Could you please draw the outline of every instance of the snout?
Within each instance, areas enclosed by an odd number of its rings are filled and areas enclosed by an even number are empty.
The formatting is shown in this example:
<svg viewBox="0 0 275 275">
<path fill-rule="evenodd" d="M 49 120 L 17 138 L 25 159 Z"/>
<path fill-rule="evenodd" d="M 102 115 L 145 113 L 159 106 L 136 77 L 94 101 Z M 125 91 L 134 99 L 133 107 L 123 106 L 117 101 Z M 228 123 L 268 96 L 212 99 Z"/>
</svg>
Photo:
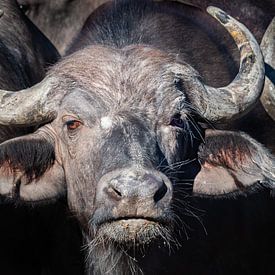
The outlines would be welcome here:
<svg viewBox="0 0 275 275">
<path fill-rule="evenodd" d="M 102 177 L 98 184 L 96 195 L 96 203 L 97 209 L 94 214 L 94 219 L 97 223 L 97 227 L 108 235 L 107 237 L 120 242 L 128 242 L 134 239 L 138 242 L 146 236 L 157 236 L 156 231 L 160 232 L 160 227 L 165 226 L 170 223 L 170 218 L 169 211 L 172 198 L 172 185 L 169 179 L 163 174 L 157 171 L 141 169 L 121 169 L 109 173 Z"/>
<path fill-rule="evenodd" d="M 116 218 L 123 217 L 150 217 L 152 218 L 158 215 L 169 206 L 172 198 L 172 186 L 170 180 L 164 175 L 158 171 L 125 169 L 109 173 L 101 179 L 98 186 L 97 201 L 102 203 L 107 206 L 113 208 L 113 213 Z"/>
</svg>

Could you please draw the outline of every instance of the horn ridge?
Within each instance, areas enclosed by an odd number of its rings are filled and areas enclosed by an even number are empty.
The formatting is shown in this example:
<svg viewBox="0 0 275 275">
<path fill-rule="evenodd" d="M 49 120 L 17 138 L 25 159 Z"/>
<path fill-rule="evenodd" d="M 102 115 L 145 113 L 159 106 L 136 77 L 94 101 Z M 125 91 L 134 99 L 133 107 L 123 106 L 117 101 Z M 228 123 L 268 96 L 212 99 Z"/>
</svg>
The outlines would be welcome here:
<svg viewBox="0 0 275 275">
<path fill-rule="evenodd" d="M 245 26 L 220 9 L 209 5 L 207 12 L 225 27 L 225 28 L 231 35 L 240 51 L 240 64 L 238 74 L 230 84 L 224 87 L 216 88 L 205 85 L 205 93 L 202 95 L 205 102 L 204 106 L 200 105 L 198 108 L 201 114 L 210 121 L 215 122 L 224 122 L 236 119 L 248 112 L 254 105 L 260 97 L 264 81 L 264 74 L 265 74 L 263 57 L 259 46 L 255 38 Z"/>
<path fill-rule="evenodd" d="M 47 78 L 41 82 L 30 88 L 15 92 L 10 91 L 0 90 L 0 102 L 1 110 L 0 121 L 0 125 L 14 125 L 29 126 L 41 124 L 50 121 L 54 119 L 56 115 L 56 105 L 58 101 L 53 99 L 50 94 L 52 83 L 48 83 Z"/>
</svg>

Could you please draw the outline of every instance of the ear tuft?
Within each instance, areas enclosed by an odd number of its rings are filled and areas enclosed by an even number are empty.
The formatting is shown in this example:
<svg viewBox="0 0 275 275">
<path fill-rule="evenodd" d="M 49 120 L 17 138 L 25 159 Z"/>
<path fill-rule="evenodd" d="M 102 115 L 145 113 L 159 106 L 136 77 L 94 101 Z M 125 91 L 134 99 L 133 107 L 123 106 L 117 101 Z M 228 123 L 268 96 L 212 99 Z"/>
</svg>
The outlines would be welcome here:
<svg viewBox="0 0 275 275">
<path fill-rule="evenodd" d="M 201 166 L 201 170 L 195 178 L 193 189 L 194 194 L 202 196 L 228 196 L 228 194 L 244 194 L 262 185 L 266 186 L 273 187 L 275 183 L 275 158 L 259 143 L 244 133 L 238 132 L 207 130 L 205 137 L 205 143 L 200 146 L 198 155 Z"/>
<path fill-rule="evenodd" d="M 37 139 L 36 138 L 28 139 L 21 138 L 19 139 L 15 138 L 15 139 L 5 142 L 0 145 L 0 166 L 4 167 L 14 174 L 17 172 L 23 173 L 30 183 L 33 179 L 39 179 L 54 163 L 55 159 L 55 155 L 54 146 L 46 140 L 41 138 Z"/>
</svg>

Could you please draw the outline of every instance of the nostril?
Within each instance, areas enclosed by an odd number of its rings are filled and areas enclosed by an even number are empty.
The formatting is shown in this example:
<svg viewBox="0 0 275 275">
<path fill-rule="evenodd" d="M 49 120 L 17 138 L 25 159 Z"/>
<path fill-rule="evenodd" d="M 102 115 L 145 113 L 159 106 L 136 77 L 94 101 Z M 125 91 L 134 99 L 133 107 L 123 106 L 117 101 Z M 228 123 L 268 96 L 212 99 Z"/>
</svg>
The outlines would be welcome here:
<svg viewBox="0 0 275 275">
<path fill-rule="evenodd" d="M 165 195 L 167 193 L 168 189 L 165 183 L 162 180 L 162 184 L 161 186 L 157 191 L 154 196 L 154 199 L 155 203 L 156 203 L 162 199 Z"/>
<path fill-rule="evenodd" d="M 119 200 L 121 199 L 122 195 L 122 193 L 117 189 L 113 186 L 109 186 L 106 191 L 107 191 L 108 195 L 114 199 Z"/>
<path fill-rule="evenodd" d="M 117 190 L 117 189 L 113 187 L 114 188 L 112 188 L 115 193 L 119 196 L 121 197 L 122 196 L 121 192 Z"/>
</svg>

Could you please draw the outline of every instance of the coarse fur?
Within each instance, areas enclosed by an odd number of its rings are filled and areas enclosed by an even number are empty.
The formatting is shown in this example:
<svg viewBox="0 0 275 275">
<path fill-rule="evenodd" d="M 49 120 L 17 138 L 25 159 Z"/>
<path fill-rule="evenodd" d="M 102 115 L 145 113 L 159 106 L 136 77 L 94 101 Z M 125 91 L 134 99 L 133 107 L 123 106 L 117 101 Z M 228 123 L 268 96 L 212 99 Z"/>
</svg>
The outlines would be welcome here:
<svg viewBox="0 0 275 275">
<path fill-rule="evenodd" d="M 238 70 L 238 53 L 231 37 L 212 19 L 196 8 L 188 5 L 181 5 L 177 3 L 156 3 L 150 0 L 133 1 L 113 1 L 104 5 L 90 15 L 81 31 L 67 51 L 67 54 L 71 53 L 90 45 L 104 45 L 117 48 L 122 48 L 128 45 L 141 44 L 148 45 L 166 52 L 173 53 L 196 69 L 203 77 L 205 81 L 213 86 L 219 86 L 227 84 L 234 77 Z M 216 68 L 221 69 L 215 73 Z M 204 24 L 206 19 L 209 24 Z M 224 37 L 220 41 L 220 35 Z"/>
<path fill-rule="evenodd" d="M 231 1 L 213 0 L 190 0 L 186 1 L 182 1 L 203 9 L 201 10 L 189 7 L 184 9 L 180 5 L 175 5 L 175 10 L 171 12 L 174 19 L 185 13 L 188 22 L 195 22 L 195 26 L 188 26 L 188 30 L 183 25 L 187 23 L 183 21 L 176 26 L 177 30 L 161 41 L 159 46 L 164 48 L 172 44 L 170 37 L 178 34 L 178 40 L 182 42 L 182 48 L 179 54 L 187 53 L 188 62 L 197 68 L 205 80 L 210 84 L 214 86 L 220 86 L 226 84 L 232 80 L 236 73 L 238 65 L 238 54 L 234 49 L 234 45 L 223 29 L 217 27 L 213 20 L 203 12 L 210 5 L 219 7 L 235 18 L 237 18 L 248 27 L 259 43 L 267 27 L 275 13 L 275 6 L 272 0 L 265 0 L 261 1 L 249 0 L 242 1 L 238 0 Z M 51 40 L 58 48 L 63 55 L 72 41 L 73 37 L 78 36 L 74 40 L 74 44 L 78 43 L 83 46 L 94 43 L 102 43 L 96 39 L 102 36 L 94 33 L 103 31 L 106 33 L 119 27 L 132 26 L 131 18 L 127 16 L 124 26 L 113 22 L 117 22 L 122 18 L 119 13 L 115 14 L 109 14 L 105 17 L 98 14 L 105 13 L 106 15 L 111 5 L 107 3 L 90 16 L 89 20 L 86 24 L 87 31 L 83 30 L 81 35 L 77 35 L 87 17 L 95 8 L 108 1 L 104 0 L 97 1 L 85 0 L 70 1 L 64 0 L 53 1 L 31 0 L 17 0 L 22 9 L 28 16 Z M 237 130 L 241 129 L 262 143 L 274 152 L 275 125 L 259 102 L 256 107 L 245 117 L 232 125 L 227 125 L 225 129 Z M 163 25 L 150 30 L 148 26 L 152 27 L 152 21 L 154 28 L 160 22 L 165 21 L 163 11 L 171 10 L 172 2 L 168 5 L 164 3 L 162 7 L 158 6 L 161 16 L 151 20 L 145 19 L 144 24 L 140 24 L 144 30 L 146 37 L 141 37 L 144 41 L 153 39 L 157 41 L 158 34 L 166 31 L 167 27 Z M 215 45 L 219 45 L 217 49 L 219 53 L 209 49 L 209 41 L 197 41 L 189 39 L 202 28 L 211 38 Z M 260 123 L 263 125 L 263 129 L 254 129 L 253 125 Z M 217 62 L 213 56 L 222 55 L 222 61 Z M 104 30 L 100 22 L 109 27 Z M 116 40 L 120 41 L 117 32 L 114 37 Z M 93 34 L 91 38 L 89 29 L 93 29 Z M 135 34 L 139 33 L 139 29 L 134 30 Z M 183 29 L 177 29 L 180 24 Z M 220 41 L 219 37 L 223 37 L 223 41 Z M 182 34 L 187 36 L 184 39 Z M 133 19 L 138 18 L 134 15 Z M 127 14 L 126 8 L 124 13 Z M 89 35 L 91 39 L 87 39 Z"/>
<path fill-rule="evenodd" d="M 198 156 L 199 161 L 205 171 L 209 170 L 213 170 L 217 168 L 216 173 L 222 174 L 224 170 L 228 171 L 228 175 L 223 175 L 224 182 L 226 182 L 226 177 L 231 177 L 234 183 L 237 188 L 228 187 L 227 193 L 216 194 L 216 198 L 222 197 L 229 198 L 235 197 L 241 194 L 250 194 L 263 187 L 271 188 L 272 190 L 275 180 L 274 156 L 265 148 L 259 143 L 243 132 L 217 131 L 209 131 L 208 129 L 205 139 L 205 143 L 200 145 Z M 213 181 L 212 188 L 212 192 L 215 193 L 215 184 Z M 255 184 L 247 184 L 247 179 L 251 179 L 248 182 L 255 182 Z M 211 181 L 211 174 L 208 174 L 209 181 Z M 209 196 L 210 194 L 202 194 L 202 196 Z M 221 179 L 220 185 L 224 184 Z M 224 189 L 227 188 L 225 183 Z M 242 175 L 246 174 L 246 178 Z M 194 185 L 196 189 L 196 181 Z"/>
<path fill-rule="evenodd" d="M 52 131 L 59 133 L 58 141 L 61 145 L 64 164 L 68 189 L 68 200 L 70 207 L 80 221 L 87 242 L 86 246 L 90 255 L 87 260 L 87 267 L 90 273 L 108 272 L 109 265 L 112 273 L 128 273 L 130 267 L 144 272 L 154 254 L 158 254 L 159 250 L 154 250 L 150 256 L 146 253 L 147 249 L 140 250 L 137 244 L 142 243 L 143 235 L 133 242 L 130 234 L 125 234 L 120 224 L 112 221 L 120 217 L 131 219 L 136 208 L 135 200 L 130 201 L 127 208 L 117 206 L 118 212 L 114 216 L 112 208 L 113 201 L 102 191 L 111 178 L 117 178 L 116 169 L 122 175 L 126 168 L 133 163 L 131 167 L 135 172 L 136 167 L 155 167 L 170 178 L 173 183 L 174 198 L 170 211 L 170 217 L 176 214 L 169 231 L 164 231 L 166 239 L 177 234 L 173 226 L 179 222 L 180 226 L 186 219 L 183 213 L 194 213 L 188 206 L 188 196 L 190 192 L 185 192 L 180 188 L 189 187 L 199 170 L 197 159 L 198 146 L 204 139 L 202 130 L 193 117 L 196 113 L 185 99 L 193 93 L 191 82 L 199 74 L 185 63 L 181 63 L 185 71 L 180 75 L 175 73 L 179 66 L 174 67 L 179 58 L 161 51 L 142 46 L 129 46 L 122 49 L 108 48 L 101 46 L 90 46 L 69 56 L 54 67 L 49 75 L 63 79 L 55 87 L 55 92 L 60 93 L 66 89 L 66 95 L 62 101 L 57 119 L 51 123 Z M 217 134 L 217 149 L 213 150 L 214 142 L 206 143 L 205 152 L 212 151 L 218 159 L 216 165 L 222 165 L 225 161 L 219 157 L 220 151 L 229 150 L 227 162 L 234 163 L 232 140 L 247 144 L 247 137 L 240 138 L 238 132 L 233 136 L 225 132 L 221 139 Z M 62 117 L 79 120 L 84 124 L 73 131 L 59 130 L 64 123 Z M 125 175 L 118 179 L 122 183 L 132 182 L 131 192 L 141 195 L 135 187 L 138 183 L 134 176 L 128 181 Z M 122 238 L 128 245 L 136 247 L 135 252 L 123 249 Z M 102 119 L 108 117 L 111 121 L 109 127 L 102 127 Z M 256 154 L 263 158 L 265 151 L 262 147 L 257 147 Z M 171 121 L 179 118 L 183 120 L 180 128 Z M 248 150 L 244 150 L 242 158 L 249 158 Z M 150 233 L 161 237 L 155 227 Z M 177 230 L 184 233 L 185 227 L 180 228 L 176 226 Z M 153 238 L 151 238 L 149 247 L 153 246 Z M 270 155 L 266 160 L 274 162 Z M 86 67 L 85 71 L 79 70 L 79 67 Z M 246 190 L 241 190 L 240 194 L 246 194 Z M 151 265 L 152 270 L 158 267 Z M 131 172 L 126 170 L 126 175 Z M 77 107 L 80 103 L 82 108 Z"/>
<path fill-rule="evenodd" d="M 146 40 L 139 39 L 136 35 L 138 31 L 142 39 L 148 29 L 138 30 L 143 24 L 162 18 L 158 13 L 165 15 L 165 9 L 160 8 L 151 1 L 130 1 L 115 1 L 106 14 L 115 20 L 102 24 L 95 24 L 92 29 L 86 28 L 80 37 L 95 30 L 95 44 L 90 43 L 91 38 L 88 34 L 87 44 L 71 46 L 72 52 L 50 70 L 46 78 L 52 99 L 61 98 L 57 103 L 56 116 L 50 121 L 40 126 L 38 131 L 29 136 L 40 134 L 54 147 L 55 163 L 52 162 L 52 147 L 49 155 L 45 159 L 42 176 L 38 168 L 40 182 L 36 182 L 36 174 L 29 174 L 35 179 L 17 192 L 25 199 L 34 200 L 41 197 L 66 195 L 69 208 L 79 222 L 84 236 L 87 255 L 87 274 L 95 274 L 168 273 L 172 270 L 181 271 L 185 269 L 181 261 L 174 261 L 180 256 L 180 249 L 175 251 L 184 241 L 189 222 L 186 216 L 191 216 L 200 223 L 200 219 L 189 202 L 192 191 L 196 186 L 199 177 L 206 178 L 204 174 L 214 169 L 222 169 L 227 176 L 226 182 L 219 181 L 219 174 L 213 173 L 217 191 L 223 194 L 228 191 L 227 184 L 235 191 L 239 186 L 230 175 L 233 169 L 238 180 L 248 186 L 274 180 L 273 174 L 274 156 L 266 153 L 265 149 L 246 136 L 240 133 L 218 132 L 214 130 L 218 141 L 215 148 L 215 139 L 208 138 L 202 124 L 205 120 L 191 103 L 200 100 L 200 95 L 205 92 L 200 74 L 188 62 L 188 52 L 181 53 L 182 40 L 178 41 L 178 34 L 169 39 L 170 48 L 163 44 L 171 32 L 171 23 L 177 24 L 173 18 L 178 14 L 177 5 L 171 4 L 171 9 L 166 10 L 168 16 L 163 16 L 165 28 L 157 25 L 157 29 L 151 28 Z M 259 170 L 260 179 L 250 175 L 249 170 L 254 164 L 250 157 L 255 155 L 262 161 L 266 162 Z M 19 152 L 27 150 L 33 154 L 38 153 L 36 149 L 30 149 L 19 141 Z M 129 12 L 133 25 L 124 17 L 122 21 L 117 17 L 119 10 L 123 15 Z M 186 19 L 179 16 L 179 22 L 186 22 L 188 30 L 192 24 Z M 202 169 L 208 158 L 211 165 L 207 171 Z M 205 52 L 197 55 L 201 60 L 199 64 L 203 64 Z M 208 39 L 200 40 L 196 33 L 193 40 L 202 43 Z M 29 169 L 28 165 L 19 161 L 21 169 Z M 211 62 L 217 61 L 216 56 L 209 53 Z M 213 190 L 211 185 L 205 191 L 206 195 Z M 240 194 L 246 194 L 246 188 L 240 188 Z M 241 147 L 232 146 L 232 142 L 239 142 Z M 100 10 L 98 19 L 106 16 Z M 228 70 L 225 75 L 225 81 L 232 71 Z M 199 44 L 198 53 L 205 44 Z M 233 157 L 237 157 L 239 162 L 237 166 Z M 183 38 L 191 36 L 190 31 Z M 29 188 L 25 194 L 23 188 Z M 98 21 L 92 17 L 91 22 Z M 210 183 L 204 180 L 201 184 Z M 265 171 L 268 166 L 271 171 Z"/>
<path fill-rule="evenodd" d="M 110 230 L 108 227 L 99 229 L 99 234 L 95 234 L 95 238 L 91 240 L 87 239 L 85 242 L 85 249 L 87 254 L 86 258 L 88 270 L 88 274 L 117 274 L 115 275 L 124 274 L 143 274 L 144 270 L 140 264 L 140 262 L 146 253 L 150 244 L 151 248 L 168 250 L 172 246 L 177 246 L 178 244 L 174 236 L 171 235 L 171 231 L 169 227 L 158 226 L 152 225 L 152 229 L 148 225 L 146 239 L 144 243 L 141 242 L 137 235 L 136 246 L 134 246 L 130 243 L 116 242 L 112 239 L 108 239 L 108 235 L 115 234 L 115 232 L 107 232 Z M 119 238 L 123 240 L 127 239 L 127 236 L 121 235 Z M 156 241 L 159 237 L 161 235 L 161 241 Z M 155 242 L 151 240 L 155 238 Z M 151 235 L 155 233 L 155 236 Z"/>
<path fill-rule="evenodd" d="M 210 54 L 207 44 L 194 38 L 193 45 L 203 45 L 206 51 L 195 48 L 196 58 L 190 60 L 183 42 L 191 35 L 192 23 L 185 23 L 188 29 L 173 32 L 178 36 L 171 36 L 170 27 L 165 28 L 165 17 L 169 11 L 149 1 L 116 1 L 113 5 L 104 7 L 91 16 L 87 21 L 81 33 L 72 45 L 68 52 L 68 59 L 56 66 L 53 72 L 62 75 L 62 79 L 71 78 L 70 82 L 87 90 L 92 78 L 96 86 L 90 89 L 92 93 L 100 88 L 101 92 L 96 94 L 94 98 L 100 98 L 99 102 L 104 102 L 103 112 L 97 108 L 97 117 L 105 117 L 105 112 L 113 119 L 116 115 L 116 104 L 123 110 L 124 105 L 128 108 L 132 106 L 143 108 L 139 102 L 142 89 L 146 85 L 146 106 L 147 110 L 151 110 L 151 99 L 150 88 L 155 86 L 156 82 L 152 85 L 144 84 L 144 79 L 152 79 L 152 70 L 149 55 L 157 55 L 150 50 L 151 47 L 169 52 L 172 59 L 174 55 L 178 61 L 190 64 L 194 67 L 207 79 L 204 69 L 198 64 L 207 63 L 207 72 L 211 72 L 211 76 L 216 84 L 226 83 L 226 77 L 219 74 L 222 80 L 217 79 L 217 75 L 209 67 L 209 63 L 205 61 L 205 53 L 212 58 L 212 63 L 219 68 L 215 54 Z M 123 249 L 120 244 L 113 244 L 112 240 L 102 243 L 102 239 L 107 239 L 114 234 L 118 239 L 122 231 L 116 231 L 117 227 L 108 227 L 105 232 L 110 232 L 105 235 L 103 228 L 96 228 L 95 233 L 85 234 L 86 238 L 91 238 L 87 245 L 90 252 L 87 262 L 90 274 L 103 274 L 109 272 L 113 274 L 128 274 L 143 271 L 138 259 L 134 260 L 133 252 Z M 130 139 L 123 140 L 123 134 L 111 132 L 116 123 L 106 130 L 111 133 L 104 138 L 108 140 L 113 134 L 117 139 L 104 143 L 105 150 L 99 155 L 104 155 L 104 163 L 109 167 L 102 171 L 103 175 L 113 169 L 123 165 L 125 157 L 119 150 L 124 147 L 119 141 L 121 140 L 128 143 Z M 193 70 L 191 74 L 185 73 L 183 81 L 175 81 L 177 90 L 182 91 L 187 99 L 192 92 L 192 84 L 188 85 L 188 75 L 198 75 Z M 139 63 L 130 59 L 135 54 L 142 56 L 142 64 L 138 70 Z M 103 71 L 95 66 L 87 65 L 91 62 L 98 64 L 108 64 Z M 127 62 L 121 62 L 125 65 L 120 68 L 121 56 L 119 50 L 126 52 L 123 57 L 127 57 Z M 223 138 L 223 145 L 230 151 L 231 139 Z M 169 162 L 168 152 L 170 155 L 172 146 L 168 149 L 160 148 Z M 148 46 L 148 52 L 140 53 L 137 45 Z M 149 24 L 147 20 L 157 20 L 164 24 Z M 93 60 L 88 57 L 89 51 L 98 53 L 93 56 Z M 175 17 L 180 16 L 172 7 L 170 11 Z M 114 71 L 119 72 L 116 76 L 116 81 L 111 77 Z M 78 71 L 78 66 L 85 67 L 85 72 Z M 132 112 L 139 115 L 138 109 L 133 108 Z M 143 160 L 144 153 L 135 159 Z M 256 154 L 264 154 L 259 147 Z M 248 153 L 242 152 L 244 157 L 250 158 Z M 131 81 L 131 72 L 137 79 Z M 184 166 L 184 172 L 188 175 L 188 168 Z M 179 33 L 186 34 L 185 38 L 180 37 Z M 127 86 L 128 83 L 135 83 L 134 90 L 132 85 Z M 107 61 L 111 50 L 113 56 Z M 98 165 L 97 172 L 101 171 L 102 167 Z M 169 235 L 175 235 L 174 231 L 169 231 Z M 107 113 L 114 108 L 114 114 Z M 160 144 L 167 141 L 160 138 Z M 189 146 L 196 152 L 196 146 Z M 193 159 L 187 153 L 186 159 Z M 76 208 L 88 209 L 82 205 Z M 231 154 L 229 162 L 234 161 Z M 74 58 L 74 64 L 68 61 Z M 68 68 L 64 76 L 64 67 Z M 107 92 L 111 86 L 113 92 Z M 183 45 L 179 52 L 178 45 Z M 179 201 L 187 200 L 176 197 Z M 189 114 L 195 115 L 192 109 Z M 127 93 L 127 103 L 124 98 Z M 194 48 L 188 43 L 187 47 Z M 154 17 L 158 13 L 163 15 Z M 147 122 L 146 116 L 142 119 Z M 100 212 L 101 219 L 104 214 Z M 171 23 L 171 18 L 166 21 Z M 112 148 L 115 143 L 117 148 Z M 93 180 L 98 176 L 93 175 Z M 151 261 L 149 256 L 146 261 Z M 232 63 L 228 66 L 232 69 Z M 125 118 L 129 119 L 129 113 Z M 129 239 L 128 235 L 123 239 Z M 156 58 L 154 65 L 158 62 Z M 120 80 L 121 75 L 125 76 Z M 200 128 L 195 123 L 195 127 Z M 271 175 L 270 180 L 274 180 Z M 121 248 L 119 252 L 117 246 Z M 96 218 L 95 214 L 92 221 Z M 173 139 L 171 137 L 170 145 Z M 148 144 L 148 141 L 142 143 Z M 197 21 L 194 25 L 199 24 Z"/>
<path fill-rule="evenodd" d="M 228 84 L 235 76 L 238 69 L 239 55 L 232 40 L 224 30 L 212 19 L 199 9 L 191 6 L 174 3 L 154 3 L 152 1 L 114 1 L 104 5 L 89 16 L 81 32 L 74 40 L 66 53 L 71 53 L 92 44 L 102 44 L 120 48 L 130 44 L 148 44 L 158 48 L 178 55 L 199 72 L 205 82 L 213 86 L 222 86 Z M 267 27 L 275 13 L 275 6 L 268 0 L 259 2 L 252 0 L 240 1 L 222 1 L 208 0 L 202 1 L 191 0 L 187 2 L 205 10 L 208 5 L 215 5 L 223 9 L 236 18 L 238 18 L 252 31 L 259 43 Z M 259 101 L 256 106 L 244 117 L 228 125 L 216 126 L 227 130 L 242 130 L 266 146 L 274 153 L 275 149 L 275 125 Z M 262 128 L 254 128 L 255 124 L 262 124 Z M 238 9 L 234 8 L 239 5 Z"/>
<path fill-rule="evenodd" d="M 46 140 L 40 139 L 23 139 L 13 142 L 13 141 L 2 143 L 0 147 L 0 166 L 7 167 L 13 171 L 21 171 L 26 177 L 29 183 L 30 182 L 35 179 L 39 179 L 53 164 L 55 160 L 55 153 L 53 145 Z"/>
</svg>

